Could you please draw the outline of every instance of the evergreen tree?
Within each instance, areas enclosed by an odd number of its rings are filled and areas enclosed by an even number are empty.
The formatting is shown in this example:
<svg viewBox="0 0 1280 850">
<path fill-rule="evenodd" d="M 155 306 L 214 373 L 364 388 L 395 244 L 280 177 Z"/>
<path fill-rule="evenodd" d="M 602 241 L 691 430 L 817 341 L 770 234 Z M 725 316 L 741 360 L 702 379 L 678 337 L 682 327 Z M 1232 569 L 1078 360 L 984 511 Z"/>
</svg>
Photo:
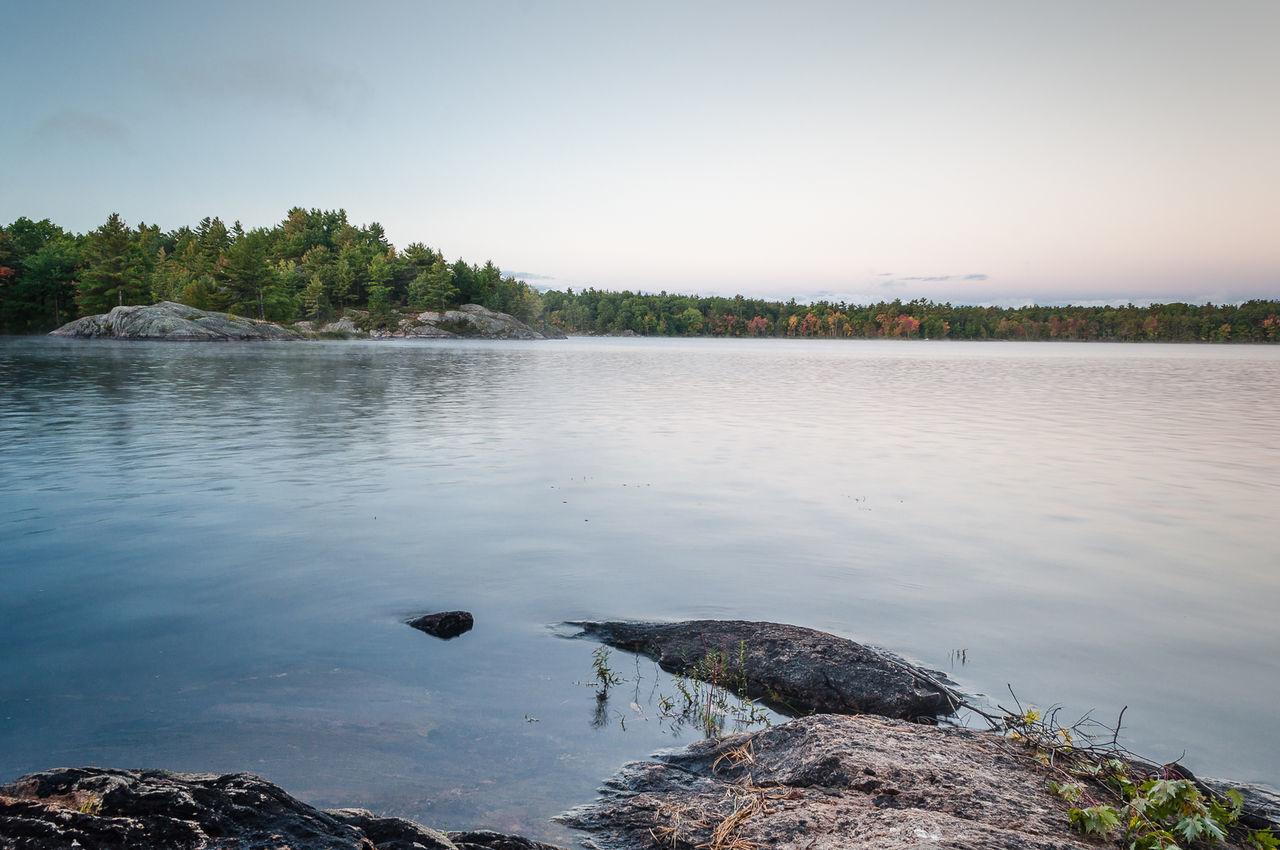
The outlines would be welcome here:
<svg viewBox="0 0 1280 850">
<path fill-rule="evenodd" d="M 415 312 L 428 309 L 429 303 L 429 274 L 428 270 L 421 270 L 408 286 L 408 307 Z"/>
<path fill-rule="evenodd" d="M 116 306 L 147 303 L 151 300 L 140 271 L 141 261 L 131 233 L 118 214 L 112 213 L 106 222 L 90 235 L 86 252 L 86 267 L 81 277 L 77 299 L 82 314 L 89 315 L 105 312 Z"/>
<path fill-rule="evenodd" d="M 448 304 L 454 303 L 458 296 L 458 289 L 454 283 L 454 276 L 450 269 L 444 264 L 443 258 L 438 258 L 427 277 L 427 286 L 426 295 L 428 302 L 439 311 L 443 311 Z"/>
<path fill-rule="evenodd" d="M 318 323 L 324 321 L 329 316 L 329 303 L 325 285 L 318 276 L 313 275 L 301 294 L 307 318 Z"/>
<path fill-rule="evenodd" d="M 373 315 L 380 317 L 389 313 L 391 304 L 391 283 L 393 272 L 392 266 L 386 255 L 380 253 L 374 256 L 368 268 L 368 308 Z"/>
<path fill-rule="evenodd" d="M 275 281 L 275 277 L 266 260 L 266 233 L 260 229 L 247 233 L 240 233 L 227 252 L 226 274 L 227 284 L 223 294 L 227 309 L 243 315 L 255 315 L 261 319 L 265 319 L 265 307 L 266 291 Z"/>
</svg>

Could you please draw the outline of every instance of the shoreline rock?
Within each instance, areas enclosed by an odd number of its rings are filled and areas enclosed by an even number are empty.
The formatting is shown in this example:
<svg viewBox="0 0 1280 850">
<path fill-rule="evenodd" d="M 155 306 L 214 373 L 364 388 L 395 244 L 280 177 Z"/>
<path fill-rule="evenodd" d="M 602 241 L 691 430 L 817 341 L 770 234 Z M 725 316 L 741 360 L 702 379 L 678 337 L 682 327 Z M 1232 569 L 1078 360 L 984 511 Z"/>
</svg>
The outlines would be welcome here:
<svg viewBox="0 0 1280 850">
<path fill-rule="evenodd" d="M 541 333 L 512 316 L 474 304 L 461 305 L 458 309 L 441 312 L 429 311 L 401 318 L 394 329 L 369 331 L 369 315 L 363 311 L 355 311 L 317 328 L 314 322 L 306 321 L 289 326 L 219 312 L 202 310 L 175 302 L 165 301 L 150 305 L 132 305 L 113 308 L 109 313 L 80 318 L 50 332 L 50 336 L 77 338 L 196 342 L 223 341 L 294 341 L 329 335 L 379 339 L 422 338 L 467 338 L 527 340 L 564 339 L 566 334 L 552 327 Z"/>
<path fill-rule="evenodd" d="M 1065 806 L 1049 789 L 1025 752 L 1017 753 L 1015 743 L 988 733 L 866 716 L 813 715 L 760 731 L 700 741 L 680 749 L 658 753 L 649 761 L 628 764 L 601 789 L 599 800 L 557 816 L 556 821 L 587 832 L 595 850 L 636 850 L 653 847 L 655 836 L 672 847 L 708 846 L 718 835 L 725 846 L 755 846 L 794 850 L 861 850 L 865 848 L 942 846 L 959 850 L 1085 850 L 1098 844 L 1070 831 Z"/>
<path fill-rule="evenodd" d="M 927 671 L 850 640 L 803 627 L 764 622 L 700 620 L 672 623 L 602 622 L 585 621 L 566 623 L 583 629 L 577 637 L 595 638 L 610 646 L 650 657 L 668 672 L 704 678 L 698 674 L 709 658 L 723 670 L 724 680 L 717 685 L 745 683 L 747 695 L 792 718 L 809 713 L 870 714 L 921 721 L 954 714 L 959 702 L 941 673 Z"/>
<path fill-rule="evenodd" d="M 862 713 L 815 713 L 758 731 L 705 739 L 625 765 L 600 790 L 598 798 L 552 819 L 586 834 L 582 845 L 595 850 L 640 850 L 655 847 L 779 848 L 783 850 L 868 850 L 872 848 L 941 846 L 959 850 L 1085 850 L 1101 843 L 1072 831 L 1065 803 L 1049 789 L 1049 775 L 1028 747 L 997 733 L 915 722 L 919 705 L 951 707 L 956 697 L 942 677 L 848 640 L 796 626 L 739 621 L 692 621 L 681 623 L 578 622 L 581 635 L 655 658 L 664 668 L 688 674 L 689 666 L 713 655 L 731 677 L 776 698 L 789 693 L 788 707 L 833 705 L 865 711 L 872 705 L 903 713 L 901 719 Z M 130 847 L 142 850 L 267 850 L 563 850 L 554 845 L 483 830 L 440 832 L 400 818 L 381 817 L 361 809 L 318 810 L 254 774 L 199 774 L 86 767 L 41 771 L 0 786 L 0 850 Z M 1270 789 L 1238 785 L 1244 792 L 1249 827 L 1277 826 L 1280 798 Z M 444 612 L 424 617 L 461 623 L 466 612 Z M 780 674 L 776 666 L 798 668 L 795 676 Z M 1203 785 L 1221 790 L 1228 784 L 1204 779 Z"/>
<path fill-rule="evenodd" d="M 489 309 L 477 304 L 464 304 L 455 310 L 423 312 L 400 320 L 395 329 L 374 331 L 369 334 L 375 338 L 457 338 L 478 337 L 488 339 L 540 340 L 566 338 L 564 333 L 549 327 L 546 333 L 538 331 L 510 315 Z"/>
<path fill-rule="evenodd" d="M 557 846 L 487 831 L 442 832 L 399 818 L 378 817 L 362 809 L 319 810 L 290 796 L 278 786 L 252 774 L 194 774 L 155 770 L 89 768 L 58 769 L 31 774 L 0 787 L 0 848 L 7 850 L 58 850 L 113 847 L 162 850 L 261 850 L 286 847 L 295 850 L 559 850 Z"/>
<path fill-rule="evenodd" d="M 157 304 L 115 307 L 108 313 L 78 319 L 50 332 L 50 336 L 139 340 L 190 341 L 289 341 L 305 339 L 303 335 L 292 329 L 268 322 L 199 309 L 174 302 L 165 301 Z"/>
</svg>

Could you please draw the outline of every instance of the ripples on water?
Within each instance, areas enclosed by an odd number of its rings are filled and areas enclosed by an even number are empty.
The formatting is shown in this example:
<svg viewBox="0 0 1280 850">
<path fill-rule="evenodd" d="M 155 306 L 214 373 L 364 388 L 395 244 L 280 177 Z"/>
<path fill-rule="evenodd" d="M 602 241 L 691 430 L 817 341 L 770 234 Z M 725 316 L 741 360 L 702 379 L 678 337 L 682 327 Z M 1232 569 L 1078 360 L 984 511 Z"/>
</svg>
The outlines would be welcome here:
<svg viewBox="0 0 1280 850">
<path fill-rule="evenodd" d="M 1280 783 L 1270 725 L 1280 688 L 1277 654 L 1280 349 L 1243 347 L 1034 344 L 576 340 L 548 343 L 319 343 L 292 345 L 140 345 L 13 339 L 0 341 L 0 780 L 55 765 L 91 763 L 261 773 L 320 805 L 360 805 L 450 826 L 485 825 L 563 839 L 544 818 L 584 799 L 618 764 L 679 740 L 662 723 L 625 705 L 664 685 L 653 667 L 615 658 L 634 681 L 603 729 L 591 726 L 590 644 L 558 639 L 546 624 L 573 618 L 745 617 L 793 622 L 892 647 L 1001 700 L 1010 681 L 1024 700 L 1113 718 L 1125 704 L 1130 746 L 1159 760 L 1183 753 L 1198 771 Z M 476 612 L 476 631 L 446 644 L 399 624 L 406 614 L 459 607 Z"/>
</svg>

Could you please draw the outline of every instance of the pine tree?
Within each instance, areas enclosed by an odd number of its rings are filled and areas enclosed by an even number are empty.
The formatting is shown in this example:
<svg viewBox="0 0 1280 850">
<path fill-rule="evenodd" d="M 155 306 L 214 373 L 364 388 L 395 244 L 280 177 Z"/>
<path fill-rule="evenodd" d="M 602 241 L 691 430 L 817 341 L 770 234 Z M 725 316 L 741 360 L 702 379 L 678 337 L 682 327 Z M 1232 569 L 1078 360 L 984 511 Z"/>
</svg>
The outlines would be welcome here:
<svg viewBox="0 0 1280 850">
<path fill-rule="evenodd" d="M 367 287 L 368 303 L 368 309 L 376 316 L 384 316 L 390 312 L 390 297 L 391 291 L 390 282 L 392 278 L 393 270 L 385 254 L 380 253 L 375 255 L 369 265 L 367 274 L 369 282 Z"/>
<path fill-rule="evenodd" d="M 106 223 L 90 234 L 86 254 L 86 266 L 79 283 L 77 300 L 82 314 L 88 315 L 105 312 L 116 306 L 146 303 L 150 301 L 149 293 L 140 271 L 142 263 L 130 231 L 117 213 L 112 213 Z"/>
<path fill-rule="evenodd" d="M 325 286 L 318 276 L 313 275 L 302 292 L 302 296 L 307 318 L 319 323 L 329 316 L 329 303 Z"/>
<path fill-rule="evenodd" d="M 439 311 L 443 311 L 447 305 L 455 301 L 458 296 L 458 289 L 454 284 L 454 274 L 445 263 L 441 257 L 433 264 L 431 271 L 427 276 L 427 289 L 426 293 L 427 301 Z"/>
</svg>

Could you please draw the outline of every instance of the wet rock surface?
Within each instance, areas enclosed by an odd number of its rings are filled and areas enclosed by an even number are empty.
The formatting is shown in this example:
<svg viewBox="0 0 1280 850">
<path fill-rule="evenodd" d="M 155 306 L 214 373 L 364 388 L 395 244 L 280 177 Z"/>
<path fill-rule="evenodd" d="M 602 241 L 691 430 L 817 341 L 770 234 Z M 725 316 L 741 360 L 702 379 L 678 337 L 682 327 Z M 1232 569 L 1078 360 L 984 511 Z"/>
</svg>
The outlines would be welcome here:
<svg viewBox="0 0 1280 850">
<path fill-rule="evenodd" d="M 512 836 L 485 830 L 476 831 L 451 831 L 447 833 L 448 839 L 460 850 L 561 850 L 554 845 L 534 841 L 518 836 Z"/>
<path fill-rule="evenodd" d="M 1099 846 L 1070 832 L 1065 805 L 1048 790 L 1044 776 L 1013 742 L 985 733 L 864 716 L 813 715 L 760 731 L 701 741 L 625 767 L 602 788 L 600 800 L 557 817 L 561 822 L 590 834 L 589 846 L 604 850 L 664 847 L 762 847 L 824 850 L 901 847 L 989 848 L 1061 850 Z"/>
<path fill-rule="evenodd" d="M 51 336 L 140 340 L 193 341 L 246 341 L 259 340 L 282 341 L 303 339 L 301 334 L 273 323 L 232 316 L 226 313 L 206 311 L 173 302 L 166 301 L 153 305 L 125 306 L 113 308 L 109 313 L 81 318 L 52 331 Z"/>
<path fill-rule="evenodd" d="M 165 771 L 79 768 L 51 770 L 26 776 L 0 787 L 0 848 L 7 850 L 63 850 L 67 848 L 123 848 L 179 850 L 266 850 L 271 847 L 298 850 L 472 850 L 555 850 L 554 846 L 490 832 L 445 834 L 398 818 L 384 818 L 356 808 L 324 812 L 295 799 L 275 785 L 251 774 L 188 774 Z"/>
<path fill-rule="evenodd" d="M 580 636 L 597 639 L 610 646 L 651 657 L 665 670 L 683 675 L 694 674 L 709 656 L 724 666 L 725 682 L 731 687 L 745 680 L 748 695 L 791 717 L 813 712 L 848 714 L 874 714 L 903 719 L 927 719 L 954 713 L 955 699 L 942 681 L 942 674 L 923 670 L 850 640 L 802 627 L 762 622 L 700 620 L 672 623 L 588 622 L 568 623 L 582 629 Z"/>
<path fill-rule="evenodd" d="M 426 633 L 445 640 L 451 639 L 471 630 L 474 624 L 473 614 L 465 611 L 450 611 L 423 615 L 408 621 L 407 624 Z"/>
</svg>

